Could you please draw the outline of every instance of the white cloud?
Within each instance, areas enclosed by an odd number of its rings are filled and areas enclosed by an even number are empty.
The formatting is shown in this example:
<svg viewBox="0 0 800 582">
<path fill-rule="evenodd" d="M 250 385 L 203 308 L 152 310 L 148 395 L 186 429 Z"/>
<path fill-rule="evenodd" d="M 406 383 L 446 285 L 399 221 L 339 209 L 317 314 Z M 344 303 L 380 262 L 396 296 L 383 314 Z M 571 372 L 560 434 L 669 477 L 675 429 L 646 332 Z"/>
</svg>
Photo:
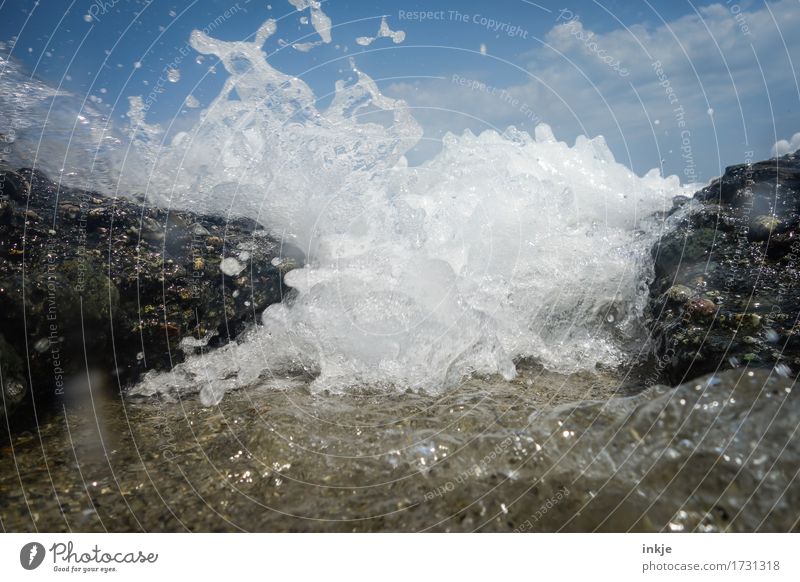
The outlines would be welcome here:
<svg viewBox="0 0 800 582">
<path fill-rule="evenodd" d="M 800 63 L 800 36 L 793 33 L 800 28 L 800 4 L 792 0 L 782 0 L 746 10 L 720 3 L 700 8 L 698 12 L 656 26 L 640 24 L 596 34 L 582 21 L 555 24 L 544 37 L 545 45 L 528 50 L 514 63 L 493 62 L 490 69 L 461 76 L 484 80 L 488 73 L 517 81 L 503 88 L 535 113 L 536 117 L 552 125 L 558 137 L 570 141 L 579 134 L 604 135 L 620 161 L 643 173 L 663 159 L 666 173 L 676 173 L 686 179 L 687 163 L 681 156 L 682 132 L 688 129 L 695 160 L 700 164 L 700 179 L 711 179 L 728 164 L 741 162 L 747 150 L 754 150 L 757 156 L 766 157 L 777 138 L 776 127 L 800 122 L 800 95 L 794 67 Z M 435 138 L 445 130 L 481 129 L 515 124 L 530 132 L 534 122 L 516 107 L 487 92 L 461 86 L 449 79 L 391 85 L 386 92 L 405 99 L 412 105 L 453 110 L 447 115 L 436 109 L 419 115 L 430 136 Z M 659 61 L 663 76 L 658 74 L 653 62 Z M 678 107 L 684 108 L 681 117 L 675 112 Z"/>
<path fill-rule="evenodd" d="M 771 152 L 773 156 L 782 156 L 797 151 L 800 147 L 800 132 L 793 135 L 789 140 L 784 139 L 776 142 L 773 146 Z"/>
</svg>

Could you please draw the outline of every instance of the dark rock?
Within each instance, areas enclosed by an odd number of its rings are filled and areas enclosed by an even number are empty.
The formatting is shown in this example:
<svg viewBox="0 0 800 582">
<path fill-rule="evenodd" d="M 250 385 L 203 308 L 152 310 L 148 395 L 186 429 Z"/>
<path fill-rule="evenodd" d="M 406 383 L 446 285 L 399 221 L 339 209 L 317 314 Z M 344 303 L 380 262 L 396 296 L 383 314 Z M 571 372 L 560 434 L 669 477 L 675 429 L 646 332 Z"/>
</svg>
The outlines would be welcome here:
<svg viewBox="0 0 800 582">
<path fill-rule="evenodd" d="M 800 155 L 794 154 L 753 164 L 729 167 L 723 176 L 695 194 L 691 204 L 673 210 L 674 228 L 654 248 L 655 278 L 651 288 L 651 328 L 660 362 L 667 362 L 664 371 L 668 380 L 675 383 L 706 373 L 746 364 L 752 367 L 773 367 L 779 364 L 790 370 L 800 369 L 800 328 L 797 324 L 800 300 Z"/>
<path fill-rule="evenodd" d="M 0 365 L 7 409 L 18 408 L 17 418 L 35 402 L 37 409 L 68 395 L 70 385 L 88 377 L 87 371 L 104 371 L 110 389 L 123 390 L 149 369 L 167 369 L 184 360 L 186 353 L 219 346 L 238 336 L 248 326 L 259 322 L 260 311 L 284 297 L 283 272 L 271 263 L 281 252 L 281 245 L 253 221 L 147 207 L 125 199 L 111 198 L 95 193 L 61 187 L 36 170 L 24 169 L 17 172 L 0 172 Z M 219 267 L 223 259 L 233 257 L 245 267 L 237 277 L 226 276 Z"/>
<path fill-rule="evenodd" d="M 0 417 L 2 417 L 2 409 L 12 410 L 18 406 L 24 398 L 27 391 L 24 379 L 24 370 L 23 362 L 16 350 L 6 342 L 4 336 L 0 333 L 0 377 L 2 388 L 0 391 Z"/>
<path fill-rule="evenodd" d="M 0 172 L 0 196 L 20 202 L 24 201 L 30 188 L 30 185 L 27 179 L 18 173 L 6 171 L 7 172 Z"/>
<path fill-rule="evenodd" d="M 749 236 L 750 240 L 759 241 L 764 241 L 768 239 L 781 228 L 782 224 L 780 220 L 773 216 L 765 215 L 767 216 L 758 216 L 753 219 L 750 225 Z"/>
<path fill-rule="evenodd" d="M 9 199 L 4 196 L 0 196 L 0 223 L 6 223 L 12 219 L 13 215 L 13 208 L 11 203 Z"/>
<path fill-rule="evenodd" d="M 694 292 L 688 287 L 684 285 L 674 285 L 666 291 L 666 299 L 675 303 L 682 304 L 694 297 Z"/>
<path fill-rule="evenodd" d="M 706 318 L 714 315 L 717 311 L 717 307 L 715 303 L 708 299 L 698 297 L 688 302 L 685 306 L 687 312 L 696 318 Z"/>
<path fill-rule="evenodd" d="M 681 207 L 689 203 L 692 200 L 687 196 L 679 195 L 672 198 L 673 205 L 673 210 Z"/>
</svg>

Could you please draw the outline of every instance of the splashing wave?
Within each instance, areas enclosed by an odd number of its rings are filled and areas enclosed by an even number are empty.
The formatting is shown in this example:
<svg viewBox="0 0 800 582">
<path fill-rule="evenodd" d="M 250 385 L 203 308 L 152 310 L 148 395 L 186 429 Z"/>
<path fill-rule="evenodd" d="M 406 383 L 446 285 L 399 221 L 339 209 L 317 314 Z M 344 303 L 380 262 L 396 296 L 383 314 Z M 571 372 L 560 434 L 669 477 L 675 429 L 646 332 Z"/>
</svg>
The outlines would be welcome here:
<svg viewBox="0 0 800 582">
<path fill-rule="evenodd" d="M 578 138 L 573 148 L 556 140 L 547 125 L 537 126 L 534 137 L 510 127 L 505 133 L 446 135 L 443 151 L 423 165 L 410 168 L 404 155 L 423 135 L 405 103 L 382 95 L 371 78 L 353 66 L 355 82 L 338 81 L 332 105 L 321 111 L 308 84 L 271 67 L 261 47 L 277 28 L 271 19 L 261 27 L 252 42 L 223 42 L 195 30 L 190 43 L 199 53 L 218 56 L 230 75 L 223 88 L 192 129 L 166 139 L 163 129 L 146 121 L 147 105 L 141 98 L 131 99 L 129 150 L 117 167 L 116 182 L 121 191 L 146 191 L 148 199 L 171 206 L 251 216 L 304 251 L 306 265 L 287 274 L 286 281 L 295 291 L 289 301 L 266 309 L 262 323 L 238 343 L 181 364 L 173 372 L 148 375 L 134 393 L 200 390 L 204 403 L 217 403 L 226 391 L 254 382 L 263 374 L 300 370 L 315 374 L 313 389 L 337 391 L 363 386 L 436 392 L 451 387 L 468 374 L 497 374 L 513 379 L 518 358 L 535 358 L 550 369 L 566 373 L 625 363 L 625 342 L 637 337 L 650 271 L 648 217 L 671 206 L 671 197 L 684 191 L 677 177 L 662 178 L 655 169 L 641 178 L 616 161 L 602 138 Z"/>
</svg>

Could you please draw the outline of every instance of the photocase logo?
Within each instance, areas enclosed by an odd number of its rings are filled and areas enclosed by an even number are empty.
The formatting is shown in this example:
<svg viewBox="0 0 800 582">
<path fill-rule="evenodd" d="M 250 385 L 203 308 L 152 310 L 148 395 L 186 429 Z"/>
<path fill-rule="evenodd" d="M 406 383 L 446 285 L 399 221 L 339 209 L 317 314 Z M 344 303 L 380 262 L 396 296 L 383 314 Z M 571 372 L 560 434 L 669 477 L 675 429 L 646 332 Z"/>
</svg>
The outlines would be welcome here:
<svg viewBox="0 0 800 582">
<path fill-rule="evenodd" d="M 20 552 L 20 562 L 23 568 L 27 570 L 33 570 L 40 566 L 45 557 L 45 549 L 43 545 L 37 542 L 30 542 L 23 546 Z"/>
</svg>

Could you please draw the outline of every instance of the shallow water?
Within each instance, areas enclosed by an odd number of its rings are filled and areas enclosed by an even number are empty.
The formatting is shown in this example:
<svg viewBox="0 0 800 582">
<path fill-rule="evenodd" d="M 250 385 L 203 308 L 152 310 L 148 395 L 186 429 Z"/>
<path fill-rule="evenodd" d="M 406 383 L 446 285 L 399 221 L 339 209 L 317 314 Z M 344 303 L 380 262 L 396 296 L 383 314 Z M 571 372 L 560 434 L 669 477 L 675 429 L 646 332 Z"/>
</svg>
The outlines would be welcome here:
<svg viewBox="0 0 800 582">
<path fill-rule="evenodd" d="M 23 434 L 3 449 L 0 461 L 0 522 L 4 530 L 77 531 L 386 531 L 705 530 L 796 530 L 800 493 L 796 479 L 800 456 L 794 432 L 800 422 L 800 407 L 790 382 L 761 372 L 741 378 L 736 370 L 674 390 L 656 387 L 631 397 L 632 385 L 611 374 L 560 376 L 522 365 L 517 380 L 473 379 L 439 397 L 416 394 L 313 394 L 303 378 L 274 379 L 230 394 L 216 407 L 204 408 L 195 397 L 173 402 L 96 399 L 73 406 L 45 421 L 38 433 Z"/>
</svg>

